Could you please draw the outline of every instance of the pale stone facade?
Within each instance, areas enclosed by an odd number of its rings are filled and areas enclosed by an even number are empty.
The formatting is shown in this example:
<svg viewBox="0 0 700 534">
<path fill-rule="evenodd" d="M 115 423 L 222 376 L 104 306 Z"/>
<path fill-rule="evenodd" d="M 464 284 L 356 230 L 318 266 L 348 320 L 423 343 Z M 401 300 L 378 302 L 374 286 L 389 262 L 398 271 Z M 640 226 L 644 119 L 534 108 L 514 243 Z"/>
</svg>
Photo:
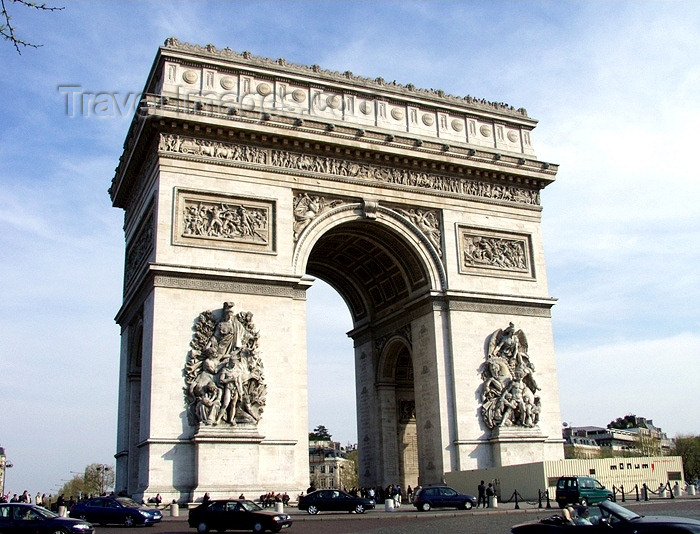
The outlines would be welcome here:
<svg viewBox="0 0 700 534">
<path fill-rule="evenodd" d="M 446 483 L 463 492 L 475 494 L 478 483 L 482 480 L 494 482 L 499 500 L 508 501 L 516 490 L 520 499 L 528 501 L 537 501 L 540 496 L 544 499 L 544 492 L 548 490 L 552 504 L 557 507 L 554 501 L 557 481 L 562 476 L 593 476 L 609 489 L 624 487 L 630 500 L 635 496 L 635 487 L 640 493 L 644 483 L 652 491 L 656 491 L 660 485 L 673 487 L 677 483 L 684 488 L 685 482 L 681 456 L 647 456 L 643 457 L 617 457 L 601 459 L 571 459 L 552 461 L 542 461 L 502 467 L 495 466 L 485 469 L 446 473 Z"/>
<path fill-rule="evenodd" d="M 441 481 L 445 472 L 563 457 L 554 351 L 540 222 L 540 190 L 553 181 L 558 167 L 536 160 L 530 136 L 536 123 L 522 109 L 341 74 L 168 39 L 156 57 L 109 192 L 115 206 L 125 210 L 126 261 L 123 305 L 116 318 L 122 329 L 116 490 L 136 495 L 160 493 L 164 499 L 193 500 L 207 491 L 214 496 L 274 490 L 297 494 L 309 485 L 305 292 L 316 276 L 334 285 L 348 305 L 354 324 L 360 478 L 362 486 L 415 485 Z M 497 331 L 506 332 L 511 322 L 528 342 L 487 345 Z M 220 332 L 225 323 L 240 334 L 234 343 Z M 241 381 L 226 381 L 228 365 L 233 375 Z M 525 387 L 530 376 L 538 387 Z M 229 308 L 237 319 L 225 320 Z"/>
</svg>

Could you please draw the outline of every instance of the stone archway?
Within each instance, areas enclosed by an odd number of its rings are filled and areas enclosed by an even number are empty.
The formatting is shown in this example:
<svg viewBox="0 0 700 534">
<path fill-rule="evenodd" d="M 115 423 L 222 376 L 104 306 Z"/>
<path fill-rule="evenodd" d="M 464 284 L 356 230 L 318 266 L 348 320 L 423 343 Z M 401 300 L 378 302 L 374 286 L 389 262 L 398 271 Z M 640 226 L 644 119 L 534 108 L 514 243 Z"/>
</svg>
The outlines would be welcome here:
<svg viewBox="0 0 700 534">
<path fill-rule="evenodd" d="M 522 109 L 344 74 L 169 40 L 158 51 L 110 189 L 113 205 L 125 211 L 126 254 L 123 304 L 116 317 L 122 328 L 116 489 L 140 498 L 159 493 L 167 500 L 192 501 L 207 492 L 214 496 L 305 490 L 309 480 L 305 293 L 315 276 L 328 282 L 342 295 L 351 313 L 356 375 L 361 484 L 366 485 L 437 483 L 449 472 L 563 457 L 554 353 L 540 224 L 540 190 L 553 181 L 557 166 L 536 160 L 529 136 L 536 124 Z"/>
<path fill-rule="evenodd" d="M 420 246 L 420 239 L 410 240 L 412 232 L 407 219 L 402 233 L 394 229 L 400 217 L 389 217 L 390 225 L 385 222 L 386 214 L 377 214 L 367 219 L 365 205 L 336 206 L 323 223 L 309 226 L 308 232 L 321 235 L 316 239 L 308 257 L 306 272 L 322 279 L 336 289 L 348 305 L 353 322 L 351 336 L 356 342 L 356 359 L 358 426 L 367 446 L 359 447 L 360 485 L 382 487 L 398 483 L 404 488 L 418 484 L 418 466 L 419 442 L 416 420 L 410 321 L 396 329 L 396 311 L 412 306 L 431 292 L 431 278 L 415 249 Z M 370 355 L 363 340 L 368 337 L 372 338 Z M 441 280 L 439 267 L 435 279 Z"/>
</svg>

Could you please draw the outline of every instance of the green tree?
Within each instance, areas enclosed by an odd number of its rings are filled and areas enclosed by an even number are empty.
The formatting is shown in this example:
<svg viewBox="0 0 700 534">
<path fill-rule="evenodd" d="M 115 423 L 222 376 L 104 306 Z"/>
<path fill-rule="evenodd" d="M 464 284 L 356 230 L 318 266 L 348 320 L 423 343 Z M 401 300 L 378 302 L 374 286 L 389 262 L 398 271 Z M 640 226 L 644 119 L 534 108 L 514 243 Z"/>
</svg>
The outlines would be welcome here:
<svg viewBox="0 0 700 534">
<path fill-rule="evenodd" d="M 332 436 L 331 435 L 326 427 L 322 425 L 320 425 L 315 428 L 313 432 L 309 433 L 309 441 L 330 441 Z"/>
<path fill-rule="evenodd" d="M 670 453 L 675 456 L 680 456 L 682 459 L 683 467 L 686 480 L 693 482 L 700 479 L 700 436 L 682 435 L 678 435 L 674 440 Z"/>
<path fill-rule="evenodd" d="M 64 9 L 63 7 L 54 7 L 48 6 L 44 3 L 41 4 L 31 0 L 0 0 L 0 34 L 4 40 L 9 41 L 21 55 L 21 49 L 26 47 L 37 48 L 43 45 L 34 44 L 23 39 L 17 36 L 16 30 L 12 22 L 12 18 L 9 13 L 7 8 L 8 4 L 18 4 L 22 6 L 32 8 L 41 11 L 56 11 Z"/>
<path fill-rule="evenodd" d="M 637 416 L 632 414 L 628 414 L 624 417 L 618 418 L 608 424 L 608 428 L 617 429 L 628 429 L 637 427 Z"/>
<path fill-rule="evenodd" d="M 114 486 L 115 478 L 114 467 L 98 463 L 88 465 L 85 469 L 84 474 L 78 474 L 64 484 L 58 491 L 58 495 L 64 494 L 66 498 L 91 495 L 99 495 L 103 493 L 110 492 Z"/>
<path fill-rule="evenodd" d="M 359 488 L 358 450 L 356 449 L 350 452 L 345 456 L 348 461 L 341 467 L 341 489 L 348 490 L 352 488 Z"/>
</svg>

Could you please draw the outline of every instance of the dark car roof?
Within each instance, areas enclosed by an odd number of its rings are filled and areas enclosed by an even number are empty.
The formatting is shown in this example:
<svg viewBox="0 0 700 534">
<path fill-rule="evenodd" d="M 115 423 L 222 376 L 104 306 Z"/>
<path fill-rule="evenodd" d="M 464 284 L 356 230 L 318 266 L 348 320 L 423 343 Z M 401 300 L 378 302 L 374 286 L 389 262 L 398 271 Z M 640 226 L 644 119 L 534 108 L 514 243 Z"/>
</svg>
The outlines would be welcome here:
<svg viewBox="0 0 700 534">
<path fill-rule="evenodd" d="M 28 508 L 47 512 L 51 514 L 48 518 L 52 521 L 57 521 L 66 524 L 86 523 L 86 521 L 76 518 L 64 517 L 56 515 L 56 513 L 49 510 L 41 506 L 36 505 L 27 503 L 0 503 L 0 507 L 7 507 Z"/>
<path fill-rule="evenodd" d="M 200 515 L 203 513 L 207 513 L 206 508 L 214 504 L 232 503 L 230 502 L 242 503 L 246 502 L 251 503 L 258 507 L 258 509 L 252 510 L 246 510 L 248 513 L 269 516 L 277 515 L 276 511 L 262 509 L 257 503 L 249 499 L 240 499 L 233 498 L 229 499 L 213 499 L 206 502 L 202 502 L 199 506 L 189 509 L 190 516 L 196 515 Z"/>
</svg>

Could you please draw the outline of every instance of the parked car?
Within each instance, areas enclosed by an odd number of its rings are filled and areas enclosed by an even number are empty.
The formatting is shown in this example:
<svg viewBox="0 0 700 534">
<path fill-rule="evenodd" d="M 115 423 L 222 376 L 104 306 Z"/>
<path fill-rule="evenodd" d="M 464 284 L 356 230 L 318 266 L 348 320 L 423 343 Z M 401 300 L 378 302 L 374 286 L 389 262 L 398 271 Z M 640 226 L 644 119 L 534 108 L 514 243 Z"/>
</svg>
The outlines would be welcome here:
<svg viewBox="0 0 700 534">
<path fill-rule="evenodd" d="M 208 501 L 189 511 L 188 522 L 189 526 L 197 529 L 198 533 L 204 534 L 212 530 L 220 532 L 227 530 L 246 530 L 254 532 L 263 532 L 267 531 L 278 532 L 292 525 L 292 518 L 287 514 L 263 510 L 260 506 L 249 500 L 237 499 L 225 500 Z"/>
<path fill-rule="evenodd" d="M 354 512 L 358 514 L 363 514 L 366 510 L 375 508 L 375 504 L 372 500 L 353 496 L 343 491 L 334 489 L 329 489 L 325 490 L 317 490 L 299 498 L 298 507 L 301 510 L 305 510 L 310 514 L 316 514 L 320 511 L 341 511 Z"/>
<path fill-rule="evenodd" d="M 640 534 L 649 533 L 659 534 L 672 533 L 700 533 L 700 521 L 692 519 L 666 516 L 640 516 L 616 503 L 605 500 L 594 507 L 589 507 L 591 525 L 577 525 L 566 522 L 562 516 L 553 516 L 537 522 L 528 523 L 514 526 L 511 530 L 511 534 L 538 534 L 583 532 L 594 534 L 598 532 L 604 532 L 610 534 L 620 533 L 629 534 L 636 533 Z"/>
<path fill-rule="evenodd" d="M 578 503 L 583 505 L 599 503 L 605 500 L 614 501 L 614 497 L 612 491 L 606 488 L 595 478 L 584 476 L 563 476 L 558 479 L 556 490 L 556 501 L 561 509 L 567 504 L 574 504 Z"/>
<path fill-rule="evenodd" d="M 113 523 L 121 524 L 128 527 L 139 525 L 152 525 L 162 520 L 162 511 L 140 505 L 130 498 L 105 496 L 93 498 L 76 504 L 69 510 L 69 517 L 78 518 L 102 525 Z"/>
<path fill-rule="evenodd" d="M 451 507 L 468 510 L 477 505 L 477 498 L 468 494 L 463 494 L 448 486 L 431 486 L 429 487 L 419 488 L 414 497 L 413 504 L 419 511 L 428 511 L 432 508 Z"/>
<path fill-rule="evenodd" d="M 1 503 L 0 508 L 0 533 L 5 534 L 94 534 L 94 529 L 90 523 L 82 520 L 62 517 L 51 511 L 39 506 L 22 503 Z"/>
</svg>

